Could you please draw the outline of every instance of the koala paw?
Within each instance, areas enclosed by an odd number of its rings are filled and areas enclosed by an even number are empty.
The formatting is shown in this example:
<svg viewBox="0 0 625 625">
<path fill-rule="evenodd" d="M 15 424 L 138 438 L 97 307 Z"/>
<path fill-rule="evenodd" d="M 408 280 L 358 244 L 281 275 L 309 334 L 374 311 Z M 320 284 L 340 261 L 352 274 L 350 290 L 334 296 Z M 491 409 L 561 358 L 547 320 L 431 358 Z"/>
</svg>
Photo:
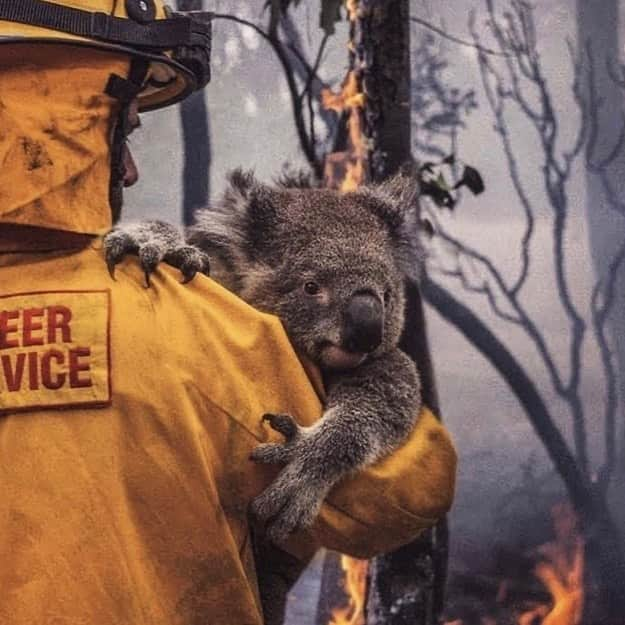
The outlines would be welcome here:
<svg viewBox="0 0 625 625">
<path fill-rule="evenodd" d="M 164 256 L 164 262 L 179 269 L 183 276 L 183 284 L 190 282 L 199 273 L 210 275 L 210 263 L 208 255 L 197 248 L 189 245 L 182 245 Z"/>
<path fill-rule="evenodd" d="M 122 225 L 115 228 L 104 237 L 103 245 L 107 266 L 112 278 L 115 279 L 115 267 L 128 255 L 137 255 L 145 275 L 146 287 L 150 287 L 150 276 L 155 271 L 158 264 L 163 261 L 179 269 L 183 275 L 183 283 L 189 282 L 200 272 L 208 275 L 210 268 L 208 256 L 200 250 L 192 246 L 186 244 L 182 235 L 177 228 L 163 222 L 154 221 L 135 224 Z"/>
<path fill-rule="evenodd" d="M 264 524 L 265 532 L 268 539 L 276 543 L 280 544 L 294 531 L 308 527 L 313 523 L 318 513 L 326 493 L 327 489 L 317 485 L 307 477 L 303 462 L 292 461 L 282 472 L 274 482 L 260 495 L 251 503 L 251 512 L 254 517 Z"/>
<path fill-rule="evenodd" d="M 262 416 L 263 422 L 267 421 L 274 430 L 282 434 L 285 438 L 285 443 L 272 443 L 260 445 L 251 452 L 250 458 L 256 462 L 264 464 L 286 464 L 292 459 L 298 442 L 302 439 L 302 429 L 289 414 L 268 414 Z"/>
</svg>

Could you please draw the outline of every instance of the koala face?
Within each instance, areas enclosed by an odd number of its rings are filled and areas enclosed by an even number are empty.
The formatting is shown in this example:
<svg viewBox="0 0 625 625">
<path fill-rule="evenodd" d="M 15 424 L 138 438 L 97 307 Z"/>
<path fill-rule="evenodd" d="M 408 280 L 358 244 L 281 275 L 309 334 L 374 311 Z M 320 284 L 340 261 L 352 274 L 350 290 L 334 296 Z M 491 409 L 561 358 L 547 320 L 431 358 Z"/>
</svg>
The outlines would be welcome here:
<svg viewBox="0 0 625 625">
<path fill-rule="evenodd" d="M 230 277 L 229 282 L 243 299 L 257 308 L 280 317 L 291 340 L 298 350 L 324 369 L 351 369 L 365 361 L 392 349 L 397 345 L 404 324 L 404 285 L 407 264 L 415 272 L 420 259 L 414 254 L 417 232 L 406 232 L 412 222 L 406 218 L 407 209 L 398 197 L 383 188 L 366 188 L 355 193 L 342 194 L 326 189 L 283 189 L 267 187 L 256 182 L 251 174 L 234 173 L 221 213 L 229 217 L 219 230 L 230 238 L 221 251 L 235 277 Z M 216 218 L 208 214 L 200 218 L 200 227 L 208 227 Z"/>
<path fill-rule="evenodd" d="M 403 277 L 383 250 L 388 248 L 388 242 L 381 243 L 379 249 L 357 249 L 352 239 L 335 238 L 330 245 L 320 250 L 315 246 L 306 248 L 292 240 L 296 247 L 284 251 L 283 259 L 262 282 L 252 282 L 253 286 L 242 293 L 242 297 L 258 308 L 279 315 L 295 347 L 324 368 L 343 369 L 359 366 L 366 358 L 393 348 L 397 342 L 403 326 L 404 303 L 403 294 Z"/>
</svg>

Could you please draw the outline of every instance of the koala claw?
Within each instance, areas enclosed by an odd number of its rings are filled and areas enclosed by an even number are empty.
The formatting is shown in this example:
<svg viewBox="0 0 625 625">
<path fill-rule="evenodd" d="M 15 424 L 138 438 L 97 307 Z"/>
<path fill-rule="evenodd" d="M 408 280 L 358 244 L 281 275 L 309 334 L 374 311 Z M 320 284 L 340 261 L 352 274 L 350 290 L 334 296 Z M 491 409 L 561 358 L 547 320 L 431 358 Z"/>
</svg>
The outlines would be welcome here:
<svg viewBox="0 0 625 625">
<path fill-rule="evenodd" d="M 273 484 L 253 501 L 251 507 L 252 514 L 260 521 L 264 523 L 266 535 L 269 539 L 278 544 L 284 541 L 292 532 L 312 525 L 321 505 L 323 498 L 323 493 L 308 482 L 302 476 L 298 477 L 288 466 Z"/>
<path fill-rule="evenodd" d="M 198 272 L 192 271 L 188 273 L 187 274 L 183 273 L 183 279 L 181 280 L 181 284 L 187 284 L 192 281 L 195 277 L 197 273 Z"/>
<path fill-rule="evenodd" d="M 293 417 L 287 414 L 274 414 L 268 413 L 262 416 L 263 422 L 268 420 L 270 427 L 284 436 L 287 442 L 290 442 L 299 436 L 299 427 L 293 418 Z"/>
<path fill-rule="evenodd" d="M 104 238 L 104 246 L 106 263 L 109 274 L 114 281 L 115 279 L 115 271 L 116 265 L 120 263 L 127 254 L 136 254 L 138 249 L 132 238 L 128 234 L 121 230 L 115 229 L 107 234 Z"/>
<path fill-rule="evenodd" d="M 210 275 L 210 263 L 208 255 L 193 246 L 185 245 L 181 245 L 169 253 L 165 257 L 165 261 L 169 264 L 179 269 L 183 275 L 182 284 L 186 284 L 193 280 L 197 273 L 201 273 L 205 275 Z"/>
<path fill-rule="evenodd" d="M 209 275 L 210 269 L 209 258 L 204 252 L 197 248 L 187 244 L 178 229 L 162 222 L 155 221 L 142 224 L 133 224 L 118 226 L 104 237 L 104 250 L 109 274 L 114 278 L 115 266 L 123 260 L 126 255 L 138 255 L 141 267 L 145 277 L 145 285 L 148 289 L 151 284 L 151 276 L 156 270 L 159 263 L 163 261 L 181 271 L 183 284 L 190 282 L 199 272 Z"/>
<path fill-rule="evenodd" d="M 109 259 L 107 254 L 106 263 L 108 271 L 108 272 L 111 278 L 115 281 L 116 281 L 115 271 L 116 263 L 116 262 Z"/>
</svg>

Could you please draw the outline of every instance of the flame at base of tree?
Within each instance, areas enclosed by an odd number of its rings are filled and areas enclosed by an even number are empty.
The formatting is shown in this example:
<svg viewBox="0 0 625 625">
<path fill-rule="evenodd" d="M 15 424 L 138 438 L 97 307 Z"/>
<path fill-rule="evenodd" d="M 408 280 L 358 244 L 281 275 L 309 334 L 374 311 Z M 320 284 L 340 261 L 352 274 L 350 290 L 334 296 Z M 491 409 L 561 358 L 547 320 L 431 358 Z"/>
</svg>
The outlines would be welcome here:
<svg viewBox="0 0 625 625">
<path fill-rule="evenodd" d="M 547 589 L 553 598 L 553 604 L 545 614 L 540 613 L 546 606 L 538 606 L 535 611 L 528 611 L 519 618 L 519 625 L 532 625 L 538 621 L 543 625 L 581 625 L 584 599 L 583 587 L 584 579 L 584 542 L 578 530 L 578 519 L 569 503 L 555 505 L 552 511 L 553 523 L 556 536 L 554 541 L 540 547 L 540 560 L 533 572 Z M 537 620 L 542 616 L 542 622 Z"/>
<path fill-rule="evenodd" d="M 537 548 L 532 554 L 536 563 L 533 569 L 533 576 L 540 581 L 552 599 L 547 602 L 543 600 L 526 601 L 521 605 L 506 607 L 509 603 L 513 603 L 509 596 L 511 580 L 506 578 L 500 582 L 498 592 L 491 609 L 498 614 L 505 613 L 507 616 L 503 620 L 492 614 L 482 614 L 479 625 L 506 625 L 513 622 L 517 625 L 582 625 L 582 619 L 584 603 L 584 542 L 579 530 L 577 516 L 568 502 L 554 505 L 551 512 L 555 539 Z M 460 618 L 449 622 L 444 625 L 466 625 L 464 619 Z"/>
<path fill-rule="evenodd" d="M 355 190 L 367 181 L 370 147 L 364 127 L 364 113 L 366 98 L 362 85 L 362 76 L 359 70 L 354 42 L 354 34 L 360 14 L 359 0 L 346 0 L 345 4 L 351 26 L 349 46 L 351 67 L 338 94 L 329 89 L 322 90 L 322 106 L 327 110 L 331 110 L 347 116 L 347 138 L 344 150 L 327 154 L 325 162 L 325 185 L 346 192 Z M 348 605 L 333 609 L 329 625 L 365 625 L 365 607 L 367 592 L 368 561 L 341 555 L 341 567 L 345 574 L 344 588 L 348 598 Z"/>
<path fill-rule="evenodd" d="M 345 591 L 348 597 L 348 606 L 336 608 L 332 611 L 332 617 L 328 625 L 365 625 L 365 606 L 368 566 L 368 561 L 352 558 L 343 554 L 341 557 L 341 567 L 345 573 Z"/>
</svg>

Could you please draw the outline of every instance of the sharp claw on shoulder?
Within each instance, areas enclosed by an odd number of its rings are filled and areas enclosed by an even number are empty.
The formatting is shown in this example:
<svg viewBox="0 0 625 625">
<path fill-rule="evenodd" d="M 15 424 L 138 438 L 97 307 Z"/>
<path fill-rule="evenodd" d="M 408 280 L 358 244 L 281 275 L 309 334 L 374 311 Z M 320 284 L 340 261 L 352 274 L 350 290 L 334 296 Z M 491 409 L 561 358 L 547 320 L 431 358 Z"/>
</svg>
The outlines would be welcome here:
<svg viewBox="0 0 625 625">
<path fill-rule="evenodd" d="M 187 273 L 183 273 L 183 278 L 181 282 L 181 284 L 187 284 L 192 281 L 195 277 L 197 273 L 198 272 L 194 270 L 192 271 Z"/>
<path fill-rule="evenodd" d="M 298 427 L 294 420 L 290 415 L 282 414 L 277 414 L 265 413 L 262 418 L 263 422 L 268 421 L 271 428 L 280 433 L 289 441 L 295 438 L 297 434 Z"/>
<path fill-rule="evenodd" d="M 112 259 L 107 259 L 106 263 L 107 265 L 108 272 L 110 276 L 113 280 L 116 280 L 115 273 L 116 265 L 115 261 L 111 260 Z"/>
<path fill-rule="evenodd" d="M 144 273 L 145 279 L 145 283 L 144 285 L 146 289 L 149 289 L 151 286 L 150 271 L 145 271 Z"/>
</svg>

